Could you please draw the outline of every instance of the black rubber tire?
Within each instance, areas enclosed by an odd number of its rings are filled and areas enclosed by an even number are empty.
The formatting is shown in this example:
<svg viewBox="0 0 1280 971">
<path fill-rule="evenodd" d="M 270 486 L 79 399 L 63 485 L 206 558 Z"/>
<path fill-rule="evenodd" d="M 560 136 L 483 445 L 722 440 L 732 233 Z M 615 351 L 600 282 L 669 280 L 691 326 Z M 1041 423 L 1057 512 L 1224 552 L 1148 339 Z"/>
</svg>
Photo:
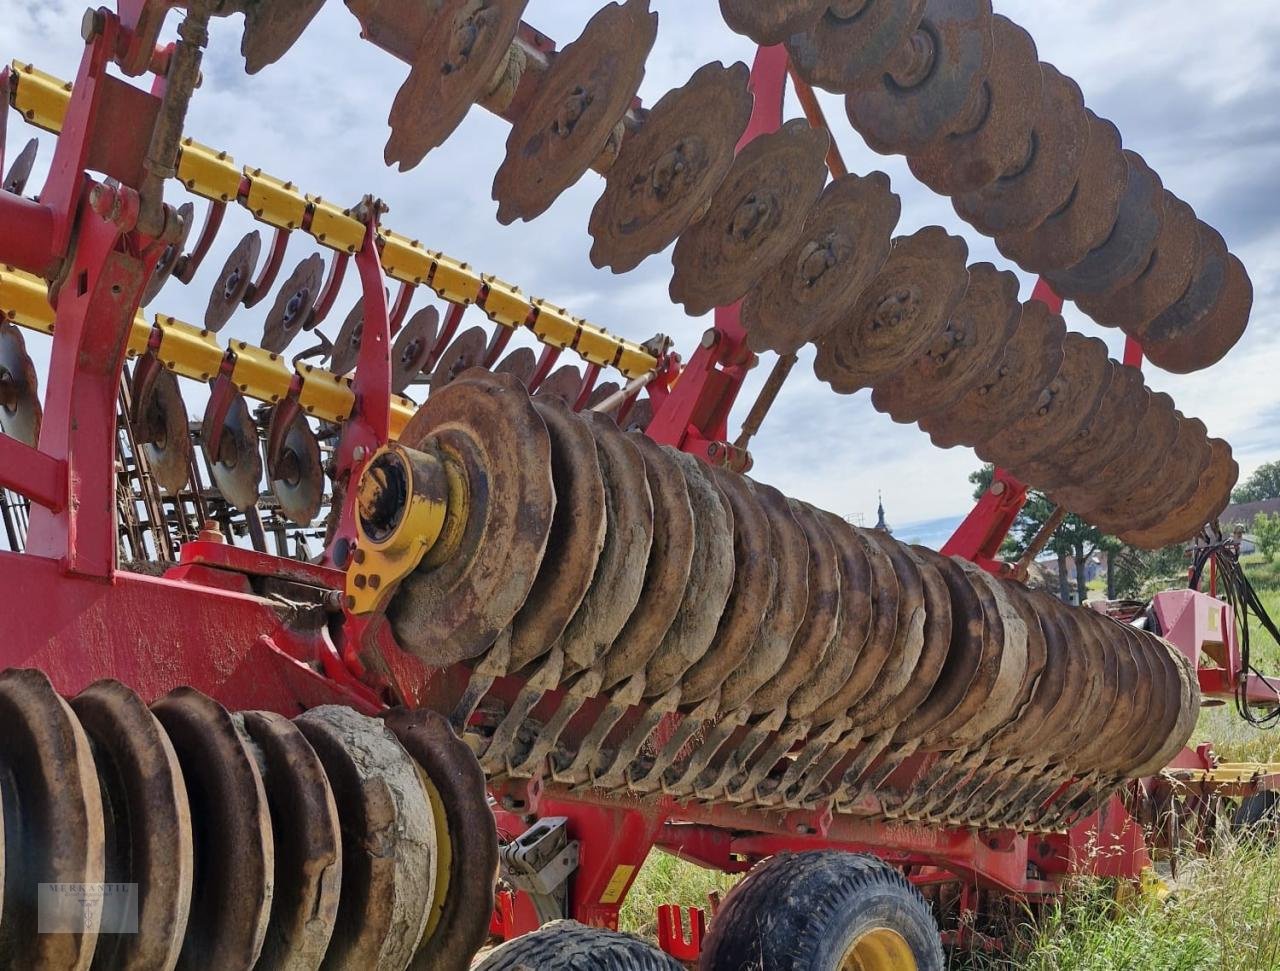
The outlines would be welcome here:
<svg viewBox="0 0 1280 971">
<path fill-rule="evenodd" d="M 1245 797 L 1231 818 L 1231 829 L 1237 832 L 1266 833 L 1276 834 L 1280 827 L 1280 794 L 1274 791 L 1264 790 Z"/>
<path fill-rule="evenodd" d="M 702 971 L 837 971 L 850 944 L 865 932 L 879 928 L 893 929 L 907 941 L 920 971 L 942 971 L 945 965 L 938 926 L 926 901 L 899 871 L 872 857 L 837 851 L 815 851 L 775 856 L 760 863 L 728 895 L 711 925 L 698 968 Z"/>
<path fill-rule="evenodd" d="M 498 947 L 473 967 L 471 971 L 683 971 L 684 966 L 673 958 L 642 940 L 622 933 L 587 926 L 571 920 L 561 920 L 548 923 L 535 932 L 521 936 Z"/>
</svg>

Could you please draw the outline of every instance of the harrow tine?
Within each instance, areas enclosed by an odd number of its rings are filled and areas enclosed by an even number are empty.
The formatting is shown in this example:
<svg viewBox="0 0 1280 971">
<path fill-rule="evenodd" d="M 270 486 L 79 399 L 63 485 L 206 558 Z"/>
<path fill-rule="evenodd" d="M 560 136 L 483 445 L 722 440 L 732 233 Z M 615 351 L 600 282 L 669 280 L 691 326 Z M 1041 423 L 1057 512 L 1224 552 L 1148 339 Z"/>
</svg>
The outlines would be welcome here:
<svg viewBox="0 0 1280 971">
<path fill-rule="evenodd" d="M 715 714 L 719 703 L 718 697 L 710 697 L 686 714 L 652 762 L 644 767 L 644 771 L 628 770 L 627 777 L 629 789 L 645 793 L 652 793 L 664 788 L 664 779 L 667 772 L 698 733 L 703 731 Z"/>
<path fill-rule="evenodd" d="M 679 701 L 680 691 L 678 685 L 649 703 L 627 735 L 615 751 L 611 760 L 601 765 L 592 784 L 596 787 L 606 790 L 614 790 L 628 787 L 628 771 L 638 754 L 668 715 L 675 712 Z M 643 685 L 643 676 L 637 675 L 636 680 Z"/>
<path fill-rule="evenodd" d="M 680 798 L 687 798 L 694 794 L 697 781 L 739 728 L 746 723 L 747 715 L 743 710 L 739 710 L 722 714 L 686 761 L 683 767 L 674 766 L 663 776 L 662 789 L 667 794 Z"/>
<path fill-rule="evenodd" d="M 705 802 L 715 802 L 723 798 L 736 778 L 746 771 L 747 765 L 763 744 L 777 731 L 785 717 L 785 713 L 779 710 L 772 713 L 751 727 L 737 746 L 730 750 L 718 769 L 710 770 L 711 776 L 703 781 L 705 774 L 697 776 L 693 790 L 696 797 Z"/>
<path fill-rule="evenodd" d="M 562 677 L 564 662 L 563 650 L 555 648 L 542 662 L 521 688 L 516 698 L 491 736 L 487 745 L 479 757 L 482 769 L 491 777 L 501 776 L 507 768 L 514 745 L 530 714 L 546 693 L 558 685 Z"/>
</svg>

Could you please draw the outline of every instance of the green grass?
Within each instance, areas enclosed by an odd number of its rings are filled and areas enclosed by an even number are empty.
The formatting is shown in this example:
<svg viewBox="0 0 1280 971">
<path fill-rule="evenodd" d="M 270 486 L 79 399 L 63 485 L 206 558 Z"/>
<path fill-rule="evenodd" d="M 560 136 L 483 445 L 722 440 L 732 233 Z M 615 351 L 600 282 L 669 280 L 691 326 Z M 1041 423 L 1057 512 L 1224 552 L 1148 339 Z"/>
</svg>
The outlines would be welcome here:
<svg viewBox="0 0 1280 971">
<path fill-rule="evenodd" d="M 683 907 L 696 906 L 709 911 L 709 896 L 714 893 L 722 896 L 728 892 L 740 877 L 703 868 L 687 860 L 655 849 L 649 855 L 628 894 L 620 913 L 620 929 L 656 940 L 656 910 L 660 904 L 677 904 Z"/>
</svg>

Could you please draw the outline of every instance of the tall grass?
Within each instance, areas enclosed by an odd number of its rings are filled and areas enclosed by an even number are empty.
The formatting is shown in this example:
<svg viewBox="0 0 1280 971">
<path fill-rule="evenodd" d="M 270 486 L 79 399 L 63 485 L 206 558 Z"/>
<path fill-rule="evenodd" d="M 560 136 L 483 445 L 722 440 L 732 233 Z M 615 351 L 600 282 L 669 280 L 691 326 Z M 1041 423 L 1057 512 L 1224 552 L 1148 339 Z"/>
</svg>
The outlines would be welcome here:
<svg viewBox="0 0 1280 971">
<path fill-rule="evenodd" d="M 740 877 L 704 868 L 684 859 L 655 849 L 649 855 L 628 894 L 620 913 L 620 929 L 656 940 L 656 910 L 660 904 L 676 904 L 682 907 L 695 906 L 708 911 L 710 894 L 724 896 Z"/>
</svg>

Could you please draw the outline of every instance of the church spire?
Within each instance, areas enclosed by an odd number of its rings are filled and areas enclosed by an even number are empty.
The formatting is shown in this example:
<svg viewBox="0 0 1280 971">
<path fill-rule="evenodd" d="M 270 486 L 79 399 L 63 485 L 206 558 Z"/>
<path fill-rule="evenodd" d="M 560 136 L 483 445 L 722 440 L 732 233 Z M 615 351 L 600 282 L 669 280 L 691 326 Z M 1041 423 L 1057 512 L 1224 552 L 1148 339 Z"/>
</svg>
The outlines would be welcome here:
<svg viewBox="0 0 1280 971">
<path fill-rule="evenodd" d="M 887 533 L 892 533 L 892 530 L 886 522 L 883 504 L 882 494 L 878 492 L 878 517 L 875 528 L 883 531 Z"/>
</svg>

